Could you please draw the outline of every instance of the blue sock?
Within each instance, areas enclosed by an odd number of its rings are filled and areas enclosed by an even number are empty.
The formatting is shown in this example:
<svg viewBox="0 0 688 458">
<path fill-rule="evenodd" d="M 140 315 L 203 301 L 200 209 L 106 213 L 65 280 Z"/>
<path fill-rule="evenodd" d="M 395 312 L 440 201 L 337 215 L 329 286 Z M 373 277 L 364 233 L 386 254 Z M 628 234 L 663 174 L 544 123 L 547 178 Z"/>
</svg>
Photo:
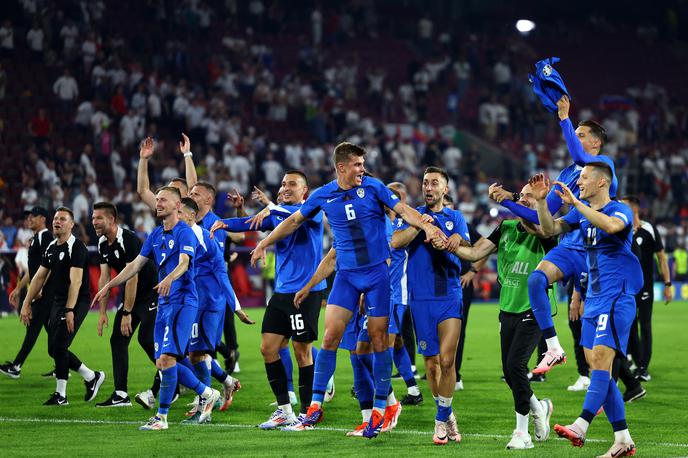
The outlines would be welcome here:
<svg viewBox="0 0 688 458">
<path fill-rule="evenodd" d="M 610 381 L 610 375 L 609 371 L 599 370 L 591 370 L 590 384 L 584 400 L 583 409 L 580 417 L 590 423 L 591 423 L 597 413 L 607 397 Z"/>
<path fill-rule="evenodd" d="M 545 339 L 557 336 L 551 314 L 551 306 L 549 298 L 547 294 L 547 289 L 549 285 L 546 274 L 540 270 L 535 270 L 530 275 L 528 279 L 528 289 L 530 302 L 533 313 Z"/>
<path fill-rule="evenodd" d="M 292 361 L 289 347 L 286 347 L 279 350 L 279 355 L 286 372 L 287 378 L 288 391 L 294 391 L 293 378 L 293 365 Z"/>
<path fill-rule="evenodd" d="M 604 403 L 604 411 L 615 432 L 629 428 L 627 426 L 625 414 L 625 407 L 622 395 L 617 385 L 613 379 L 610 379 L 608 391 L 606 399 Z"/>
<path fill-rule="evenodd" d="M 179 383 L 196 392 L 200 397 L 207 387 L 204 383 L 202 383 L 186 365 L 178 364 L 176 366 L 178 369 L 178 377 Z"/>
<path fill-rule="evenodd" d="M 408 388 L 417 385 L 412 369 L 411 361 L 405 346 L 403 346 L 399 349 L 396 348 L 390 349 L 394 363 Z"/>
<path fill-rule="evenodd" d="M 453 398 L 446 398 L 439 396 L 437 401 L 437 407 L 436 420 L 439 421 L 446 422 L 448 419 L 452 411 L 452 406 L 451 406 Z"/>
<path fill-rule="evenodd" d="M 373 395 L 374 387 L 371 375 L 356 354 L 351 354 L 350 359 L 353 371 L 354 387 L 361 410 L 372 409 L 373 405 Z"/>
<path fill-rule="evenodd" d="M 315 367 L 313 383 L 313 390 L 312 403 L 317 403 L 322 404 L 329 379 L 332 377 L 336 367 L 336 351 L 321 349 L 318 354 L 317 359 L 315 363 Z"/>
<path fill-rule="evenodd" d="M 186 367 L 193 372 L 194 368 L 190 361 L 188 357 L 186 357 L 181 360 L 177 361 L 178 366 L 180 364 Z"/>
<path fill-rule="evenodd" d="M 167 415 L 176 390 L 178 377 L 177 376 L 177 365 L 170 368 L 161 370 L 161 382 L 159 394 L 159 402 L 158 413 Z"/>
<path fill-rule="evenodd" d="M 194 365 L 194 373 L 200 382 L 208 386 L 211 384 L 211 378 L 210 371 L 205 360 L 203 360 L 198 363 Z"/>
<path fill-rule="evenodd" d="M 385 410 L 387 403 L 387 399 L 391 383 L 392 359 L 388 350 L 380 352 L 375 352 L 373 360 L 373 378 L 375 386 L 374 408 Z"/>
<path fill-rule="evenodd" d="M 312 346 L 312 354 L 313 364 L 316 361 L 319 350 L 313 345 Z"/>
<path fill-rule="evenodd" d="M 222 383 L 226 380 L 228 375 L 221 367 L 214 358 L 213 360 L 212 358 L 211 367 L 211 373 L 212 377 Z"/>
<path fill-rule="evenodd" d="M 370 374 L 371 378 L 373 375 L 373 354 L 369 353 L 365 354 L 359 354 L 357 355 L 359 360 Z"/>
</svg>

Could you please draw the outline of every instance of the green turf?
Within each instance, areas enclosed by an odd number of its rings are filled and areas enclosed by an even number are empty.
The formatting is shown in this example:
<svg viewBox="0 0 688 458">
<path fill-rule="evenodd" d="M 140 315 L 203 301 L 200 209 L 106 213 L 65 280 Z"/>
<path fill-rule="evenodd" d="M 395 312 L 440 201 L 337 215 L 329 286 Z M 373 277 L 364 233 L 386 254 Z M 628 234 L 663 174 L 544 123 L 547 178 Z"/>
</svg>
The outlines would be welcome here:
<svg viewBox="0 0 688 458">
<path fill-rule="evenodd" d="M 228 412 L 214 414 L 212 425 L 194 427 L 178 425 L 191 394 L 187 394 L 171 408 L 170 429 L 165 432 L 138 432 L 137 427 L 151 415 L 139 407 L 101 410 L 83 402 L 84 387 L 77 374 L 72 374 L 68 389 L 69 407 L 42 407 L 42 403 L 54 389 L 54 381 L 38 375 L 53 366 L 46 353 L 46 342 L 44 334 L 26 363 L 19 381 L 0 376 L 0 449 L 5 457 L 34 455 L 47 456 L 81 455 L 156 456 L 262 455 L 275 456 L 352 456 L 364 454 L 408 456 L 461 454 L 465 456 L 496 456 L 514 454 L 533 456 L 592 456 L 606 452 L 613 434 L 606 418 L 598 418 L 590 429 L 588 442 L 583 449 L 576 449 L 558 438 L 537 444 L 532 451 L 508 452 L 503 449 L 514 427 L 514 416 L 510 392 L 500 379 L 497 310 L 495 305 L 475 305 L 471 311 L 463 372 L 465 390 L 455 395 L 454 406 L 464 438 L 460 445 L 433 446 L 431 436 L 435 409 L 426 386 L 422 386 L 426 401 L 422 406 L 404 408 L 397 430 L 373 440 L 345 437 L 343 432 L 361 421 L 357 403 L 348 394 L 353 380 L 347 353 L 340 351 L 336 376 L 337 395 L 331 404 L 326 405 L 324 422 L 319 430 L 291 434 L 278 431 L 260 431 L 254 426 L 269 417 L 271 396 L 259 351 L 260 325 L 249 327 L 239 323 L 242 389 Z M 638 456 L 688 456 L 688 392 L 685 350 L 688 346 L 688 302 L 666 305 L 656 303 L 654 321 L 655 346 L 651 372 L 654 379 L 645 385 L 649 393 L 645 399 L 627 406 L 628 423 L 638 448 Z M 538 397 L 550 397 L 554 403 L 553 422 L 571 422 L 581 410 L 584 393 L 568 393 L 565 388 L 577 377 L 572 359 L 567 365 L 554 369 L 545 383 L 533 384 Z M 96 315 L 90 314 L 71 348 L 91 368 L 106 371 L 107 379 L 97 400 L 102 401 L 113 388 L 108 338 L 96 335 Z M 152 367 L 134 340 L 131 347 L 130 394 L 146 389 L 152 374 Z M 0 346 L 3 360 L 14 357 L 24 332 L 16 317 L 0 319 Z M 571 339 L 563 314 L 555 318 L 564 343 L 570 350 Z M 402 382 L 394 381 L 397 394 L 406 391 Z M 262 312 L 251 309 L 251 317 L 259 319 Z"/>
</svg>

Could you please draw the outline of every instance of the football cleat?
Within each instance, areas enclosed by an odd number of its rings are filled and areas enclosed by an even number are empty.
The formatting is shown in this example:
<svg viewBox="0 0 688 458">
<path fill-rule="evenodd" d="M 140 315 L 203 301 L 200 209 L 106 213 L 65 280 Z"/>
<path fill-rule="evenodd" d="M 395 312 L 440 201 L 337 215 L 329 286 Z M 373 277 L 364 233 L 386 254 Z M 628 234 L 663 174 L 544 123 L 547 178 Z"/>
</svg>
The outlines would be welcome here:
<svg viewBox="0 0 688 458">
<path fill-rule="evenodd" d="M 324 398 L 324 402 L 328 403 L 331 402 L 335 395 L 335 386 L 334 379 L 335 378 L 331 377 L 328 382 Z"/>
<path fill-rule="evenodd" d="M 384 421 L 381 432 L 387 432 L 393 429 L 397 426 L 398 420 L 402 410 L 402 406 L 400 402 L 396 402 L 398 403 L 392 405 L 388 405 L 385 410 Z"/>
<path fill-rule="evenodd" d="M 156 416 L 150 418 L 147 423 L 139 427 L 139 430 L 145 431 L 162 430 L 168 430 L 168 424 L 166 419 L 156 415 Z"/>
<path fill-rule="evenodd" d="M 377 437 L 381 430 L 385 421 L 385 417 L 376 410 L 373 410 L 371 417 L 368 423 L 362 432 L 362 436 L 371 439 Z"/>
<path fill-rule="evenodd" d="M 43 403 L 43 405 L 47 406 L 51 405 L 64 406 L 70 405 L 69 404 L 66 397 L 59 394 L 58 392 L 54 392 L 47 401 Z"/>
<path fill-rule="evenodd" d="M 86 402 L 93 400 L 97 395 L 99 389 L 105 379 L 105 373 L 100 371 L 95 371 L 95 375 L 93 379 L 89 381 L 84 381 L 86 392 L 84 398 Z"/>
<path fill-rule="evenodd" d="M 210 395 L 207 397 L 199 397 L 199 403 L 198 410 L 200 414 L 198 421 L 198 423 L 204 423 L 209 420 L 216 403 L 220 398 L 222 396 L 218 390 L 212 389 Z"/>
<path fill-rule="evenodd" d="M 16 379 L 20 378 L 21 372 L 21 368 L 8 361 L 4 364 L 0 365 L 0 373 L 1 373 L 11 378 Z"/>
<path fill-rule="evenodd" d="M 581 391 L 586 391 L 588 388 L 590 384 L 590 379 L 586 376 L 580 375 L 574 384 L 570 386 L 568 386 L 567 390 L 570 391 L 574 392 Z"/>
<path fill-rule="evenodd" d="M 647 369 L 638 369 L 637 374 L 637 376 L 641 381 L 648 382 L 652 379 L 651 375 L 648 373 Z"/>
<path fill-rule="evenodd" d="M 454 413 L 452 412 L 449 417 L 447 421 L 447 436 L 448 440 L 453 442 L 460 443 L 462 439 L 461 433 L 458 428 L 458 423 Z"/>
<path fill-rule="evenodd" d="M 270 430 L 295 424 L 298 422 L 297 418 L 293 412 L 288 414 L 281 409 L 277 409 L 270 417 L 267 421 L 259 425 L 259 428 L 266 430 Z"/>
<path fill-rule="evenodd" d="M 437 445 L 444 445 L 448 443 L 448 430 L 446 422 L 439 421 L 435 420 L 435 428 L 433 438 L 433 442 Z"/>
<path fill-rule="evenodd" d="M 298 417 L 296 422 L 286 426 L 281 431 L 294 432 L 298 432 L 312 430 L 315 428 L 311 425 L 308 425 L 304 423 L 306 416 L 301 413 Z"/>
<path fill-rule="evenodd" d="M 155 407 L 156 400 L 151 390 L 148 390 L 143 392 L 135 394 L 135 401 L 143 407 L 144 409 L 149 410 Z"/>
<path fill-rule="evenodd" d="M 423 400 L 422 392 L 418 395 L 414 395 L 408 394 L 403 397 L 401 401 L 400 401 L 402 405 L 418 405 L 422 404 Z"/>
<path fill-rule="evenodd" d="M 585 434 L 575 423 L 573 424 L 564 426 L 555 424 L 554 429 L 559 436 L 567 439 L 571 442 L 573 446 L 578 447 L 583 447 L 585 440 Z"/>
<path fill-rule="evenodd" d="M 646 395 L 647 391 L 639 384 L 635 389 L 630 389 L 625 392 L 623 396 L 623 401 L 627 403 L 633 402 L 642 398 Z"/>
<path fill-rule="evenodd" d="M 634 442 L 626 443 L 617 443 L 615 442 L 609 450 L 603 455 L 598 456 L 597 458 L 616 458 L 626 456 L 634 456 L 636 453 L 636 448 Z"/>
<path fill-rule="evenodd" d="M 566 355 L 562 348 L 556 349 L 548 350 L 542 355 L 544 355 L 542 359 L 535 369 L 532 370 L 532 374 L 537 375 L 543 374 L 551 370 L 555 366 L 566 362 Z"/>
<path fill-rule="evenodd" d="M 42 377 L 50 378 L 54 378 L 55 376 L 55 372 L 54 368 L 46 372 L 41 374 Z"/>
<path fill-rule="evenodd" d="M 550 420 L 553 410 L 553 405 L 550 399 L 545 398 L 539 401 L 542 408 L 543 415 L 538 415 L 531 411 L 534 424 L 534 435 L 536 441 L 544 441 L 548 439 L 550 432 Z"/>
<path fill-rule="evenodd" d="M 223 389 L 223 397 L 224 401 L 222 405 L 220 406 L 218 410 L 224 412 L 232 404 L 235 393 L 241 389 L 242 387 L 238 379 L 232 379 L 232 382 L 225 385 Z"/>
<path fill-rule="evenodd" d="M 101 403 L 97 403 L 96 407 L 102 408 L 115 407 L 131 407 L 132 405 L 131 401 L 129 397 L 130 396 L 122 397 L 117 394 L 113 392 L 109 398 Z"/>
<path fill-rule="evenodd" d="M 191 409 L 185 413 L 186 418 L 187 417 L 193 417 L 198 411 L 199 396 L 196 396 L 192 402 L 187 404 L 187 407 L 191 407 Z"/>
<path fill-rule="evenodd" d="M 534 448 L 533 443 L 529 434 L 514 429 L 511 439 L 506 446 L 506 449 L 514 450 L 515 449 L 530 449 Z"/>
<path fill-rule="evenodd" d="M 324 412 L 320 406 L 313 404 L 309 408 L 305 415 L 301 421 L 301 423 L 307 426 L 313 426 L 318 423 L 321 422 L 324 416 Z"/>
<path fill-rule="evenodd" d="M 196 425 L 206 423 L 210 423 L 211 421 L 211 416 L 206 417 L 205 421 L 201 421 L 201 413 L 200 411 L 196 411 L 193 415 L 181 421 L 181 424 L 188 425 Z"/>
<path fill-rule="evenodd" d="M 362 437 L 363 435 L 363 430 L 367 427 L 368 423 L 369 422 L 363 422 L 362 424 L 358 426 L 353 430 L 346 433 L 347 438 L 348 437 Z"/>
</svg>

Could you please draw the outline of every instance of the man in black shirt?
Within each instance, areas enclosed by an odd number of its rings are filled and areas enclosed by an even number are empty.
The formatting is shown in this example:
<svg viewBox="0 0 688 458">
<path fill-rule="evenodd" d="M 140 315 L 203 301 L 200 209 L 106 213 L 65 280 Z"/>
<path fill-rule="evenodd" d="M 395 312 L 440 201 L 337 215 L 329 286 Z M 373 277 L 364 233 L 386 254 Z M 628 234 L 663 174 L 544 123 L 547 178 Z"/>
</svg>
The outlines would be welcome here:
<svg viewBox="0 0 688 458">
<path fill-rule="evenodd" d="M 20 377 L 22 366 L 35 344 L 42 328 L 47 327 L 50 310 L 50 306 L 52 282 L 48 281 L 39 295 L 26 309 L 22 308 L 20 314 L 29 317 L 29 324 L 21 348 L 13 361 L 0 365 L 0 373 L 16 379 Z M 35 207 L 25 214 L 29 229 L 34 232 L 28 251 L 28 271 L 21 277 L 9 298 L 11 305 L 16 308 L 19 304 L 21 292 L 35 275 L 40 265 L 41 259 L 48 246 L 53 239 L 52 233 L 46 228 L 46 222 L 49 217 L 48 211 L 41 207 Z"/>
<path fill-rule="evenodd" d="M 134 333 L 138 327 L 138 342 L 155 365 L 154 336 L 154 327 L 157 310 L 157 295 L 153 288 L 157 282 L 157 272 L 153 261 L 149 260 L 141 271 L 126 282 L 122 301 L 117 310 L 110 342 L 112 357 L 114 384 L 114 391 L 108 399 L 95 405 L 98 407 L 120 407 L 131 406 L 131 400 L 128 394 L 128 347 Z M 99 291 L 110 279 L 111 268 L 118 274 L 128 264 L 136 258 L 141 249 L 141 242 L 133 232 L 117 225 L 117 211 L 115 206 L 108 202 L 98 202 L 93 205 L 92 223 L 96 233 L 99 237 L 98 246 L 100 269 L 100 275 L 98 283 Z M 108 325 L 107 307 L 108 297 L 100 301 L 100 313 L 98 321 L 98 335 L 103 336 L 103 327 Z M 151 395 L 155 397 L 159 388 L 159 378 L 156 370 L 156 379 L 151 390 Z"/>
<path fill-rule="evenodd" d="M 648 381 L 652 378 L 648 372 L 652 349 L 651 317 L 654 298 L 653 289 L 655 254 L 658 261 L 664 284 L 664 299 L 667 304 L 673 299 L 673 293 L 668 264 L 660 234 L 652 224 L 640 219 L 638 198 L 629 195 L 622 200 L 631 207 L 634 216 L 633 227 L 634 231 L 632 249 L 640 261 L 643 274 L 643 286 L 641 290 L 636 296 L 637 316 L 632 326 L 629 341 L 629 351 L 638 367 L 637 375 L 642 381 Z M 640 335 L 638 335 L 638 324 L 640 328 Z"/>
<path fill-rule="evenodd" d="M 43 287 L 49 274 L 54 287 L 48 329 L 48 352 L 55 361 L 56 390 L 43 405 L 67 405 L 66 389 L 69 369 L 76 371 L 84 378 L 86 387 L 85 402 L 94 399 L 106 375 L 99 371 L 94 372 L 82 363 L 69 349 L 70 345 L 89 309 L 88 251 L 85 245 L 72 234 L 74 224 L 73 213 L 69 208 L 61 207 L 56 210 L 53 220 L 53 232 L 55 239 L 48 247 L 42 259 L 41 264 L 31 282 L 23 307 L 28 308 L 32 301 Z M 28 326 L 32 317 L 21 315 L 22 322 Z"/>
</svg>

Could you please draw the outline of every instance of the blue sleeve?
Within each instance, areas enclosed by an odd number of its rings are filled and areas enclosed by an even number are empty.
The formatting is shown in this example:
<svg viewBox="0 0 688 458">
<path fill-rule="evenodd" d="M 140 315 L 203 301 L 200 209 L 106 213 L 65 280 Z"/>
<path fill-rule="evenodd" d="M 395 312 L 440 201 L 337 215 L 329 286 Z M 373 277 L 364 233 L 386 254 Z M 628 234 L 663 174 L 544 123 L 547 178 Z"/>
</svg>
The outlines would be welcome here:
<svg viewBox="0 0 688 458">
<path fill-rule="evenodd" d="M 214 245 L 216 248 L 209 250 L 212 254 L 212 258 L 213 264 L 212 268 L 214 276 L 221 288 L 222 295 L 226 298 L 225 302 L 229 304 L 233 304 L 232 295 L 232 290 L 229 281 L 226 264 L 224 260 L 223 254 L 216 245 L 211 240 L 209 245 Z"/>
<path fill-rule="evenodd" d="M 306 201 L 301 205 L 300 211 L 305 218 L 309 219 L 314 218 L 321 209 L 322 201 L 321 193 L 322 187 L 310 195 Z"/>
<path fill-rule="evenodd" d="M 246 222 L 253 217 L 241 217 L 239 218 L 232 218 L 222 219 L 221 221 L 228 226 L 224 231 L 231 232 L 243 232 L 252 231 L 250 228 L 250 223 Z M 255 231 L 263 231 L 270 230 L 274 229 L 274 222 L 272 216 L 264 219 L 260 227 L 256 229 L 252 229 Z"/>
<path fill-rule="evenodd" d="M 374 178 L 368 177 L 368 181 L 369 180 L 377 198 L 387 207 L 393 209 L 396 204 L 399 203 L 399 198 L 388 188 L 380 181 Z"/>
<path fill-rule="evenodd" d="M 455 231 L 461 235 L 466 241 L 470 243 L 471 239 L 469 230 L 466 222 L 463 216 L 459 211 L 455 211 Z"/>
<path fill-rule="evenodd" d="M 153 249 L 153 239 L 155 232 L 154 230 L 146 239 L 143 244 L 139 255 L 155 260 Z"/>
<path fill-rule="evenodd" d="M 580 166 L 584 166 L 589 162 L 594 161 L 595 157 L 587 153 L 584 149 L 575 132 L 575 130 L 569 118 L 559 121 L 568 149 L 575 164 Z"/>
<path fill-rule="evenodd" d="M 573 208 L 565 215 L 561 219 L 573 229 L 576 229 L 580 227 L 580 223 L 581 215 L 577 209 Z"/>
<path fill-rule="evenodd" d="M 610 206 L 604 211 L 608 216 L 613 217 L 620 219 L 625 223 L 625 227 L 628 227 L 631 223 L 632 225 L 633 217 L 632 211 L 629 206 L 619 202 L 616 202 L 614 206 Z"/>
<path fill-rule="evenodd" d="M 515 215 L 524 219 L 534 224 L 539 224 L 539 219 L 536 210 L 531 209 L 511 200 L 505 200 L 501 204 Z M 556 193 L 553 188 L 549 193 L 546 198 L 547 205 L 549 212 L 553 215 L 557 213 L 561 207 L 563 203 L 561 199 Z"/>
<path fill-rule="evenodd" d="M 198 243 L 198 240 L 195 235 L 191 228 L 185 228 L 178 233 L 177 238 L 177 242 L 179 245 L 179 254 L 186 254 L 192 258 L 194 257 Z"/>
</svg>

